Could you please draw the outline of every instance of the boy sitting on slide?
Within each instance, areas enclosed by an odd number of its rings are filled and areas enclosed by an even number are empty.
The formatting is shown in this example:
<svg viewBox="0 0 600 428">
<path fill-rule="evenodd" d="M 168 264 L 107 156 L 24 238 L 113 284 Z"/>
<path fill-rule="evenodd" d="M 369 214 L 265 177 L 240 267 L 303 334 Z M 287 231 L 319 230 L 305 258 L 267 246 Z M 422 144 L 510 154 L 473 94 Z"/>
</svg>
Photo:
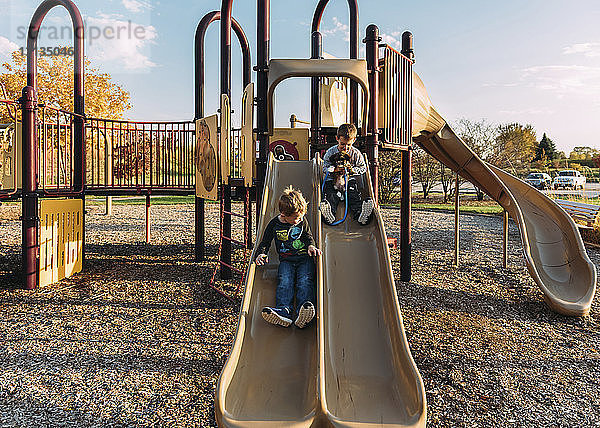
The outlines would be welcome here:
<svg viewBox="0 0 600 428">
<path fill-rule="evenodd" d="M 339 202 L 347 197 L 348 206 L 354 217 L 361 225 L 367 225 L 374 207 L 373 199 L 362 200 L 355 177 L 366 172 L 366 166 L 363 155 L 357 148 L 353 147 L 357 134 L 357 130 L 354 124 L 342 124 L 337 131 L 336 139 L 338 144 L 328 149 L 323 158 L 323 171 L 325 178 L 322 200 L 319 205 L 321 213 L 326 223 L 331 224 L 335 222 L 335 216 Z"/>
<path fill-rule="evenodd" d="M 258 267 L 268 262 L 267 254 L 273 238 L 279 255 L 278 281 L 275 307 L 265 307 L 262 311 L 262 316 L 267 322 L 288 328 L 292 323 L 292 318 L 295 318 L 294 324 L 299 328 L 303 328 L 315 317 L 315 308 L 313 303 L 315 298 L 315 265 L 311 257 L 321 255 L 321 250 L 316 247 L 307 221 L 304 217 L 307 211 L 307 203 L 300 191 L 294 190 L 291 186 L 284 191 L 279 200 L 279 208 L 280 214 L 271 220 L 265 229 L 262 240 L 258 247 L 255 263 Z M 293 312 L 294 288 L 296 288 L 297 313 Z"/>
</svg>

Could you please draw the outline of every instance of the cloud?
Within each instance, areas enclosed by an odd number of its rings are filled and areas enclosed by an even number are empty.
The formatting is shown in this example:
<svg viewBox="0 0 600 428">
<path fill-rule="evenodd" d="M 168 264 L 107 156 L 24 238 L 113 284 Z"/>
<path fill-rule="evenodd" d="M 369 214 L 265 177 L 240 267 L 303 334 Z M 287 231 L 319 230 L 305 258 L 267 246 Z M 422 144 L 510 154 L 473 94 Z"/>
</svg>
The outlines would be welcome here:
<svg viewBox="0 0 600 428">
<path fill-rule="evenodd" d="M 0 36 L 0 55 L 4 56 L 8 56 L 13 52 L 19 49 L 19 46 L 8 39 L 2 36 Z"/>
<path fill-rule="evenodd" d="M 402 46 L 401 40 L 398 39 L 398 36 L 402 36 L 400 35 L 402 34 L 396 31 L 389 34 L 385 33 L 381 33 L 380 36 L 382 38 L 382 42 L 388 45 L 397 50 L 401 50 Z"/>
<path fill-rule="evenodd" d="M 125 8 L 129 11 L 135 13 L 139 13 L 145 11 L 143 10 L 148 10 L 152 9 L 150 2 L 142 0 L 122 0 L 122 3 Z"/>
<path fill-rule="evenodd" d="M 551 109 L 547 108 L 526 108 L 528 109 L 512 110 L 500 110 L 499 113 L 501 114 L 513 116 L 532 115 L 551 115 L 555 113 L 555 111 Z"/>
<path fill-rule="evenodd" d="M 156 29 L 150 25 L 141 25 L 128 20 L 116 19 L 102 14 L 97 17 L 89 17 L 87 21 L 89 46 L 88 50 L 91 57 L 100 58 L 105 62 L 117 64 L 128 71 L 146 71 L 158 65 L 149 59 L 146 51 L 149 46 L 156 43 L 157 35 Z"/>
<path fill-rule="evenodd" d="M 548 66 L 535 66 L 522 69 L 521 74 L 521 81 L 531 87 L 542 90 L 550 91 L 562 96 L 569 94 L 588 95 L 600 94 L 600 67 L 596 67 L 573 65 L 550 65 Z"/>
<path fill-rule="evenodd" d="M 587 57 L 600 57 L 600 42 L 590 42 L 584 43 L 576 44 L 563 48 L 563 54 L 567 55 L 572 54 L 582 54 Z"/>
<path fill-rule="evenodd" d="M 600 67 L 585 66 L 577 65 L 546 65 L 542 66 L 534 66 L 523 68 L 518 70 L 519 76 L 517 80 L 511 82 L 485 83 L 481 86 L 492 88 L 526 88 L 553 93 L 553 95 L 559 98 L 566 96 L 578 96 L 587 98 L 596 97 L 600 97 Z"/>
<path fill-rule="evenodd" d="M 328 36 L 336 36 L 342 33 L 344 41 L 350 41 L 349 32 L 349 26 L 341 22 L 337 17 L 333 17 L 332 20 L 333 24 L 333 28 L 321 30 L 321 34 Z"/>
</svg>

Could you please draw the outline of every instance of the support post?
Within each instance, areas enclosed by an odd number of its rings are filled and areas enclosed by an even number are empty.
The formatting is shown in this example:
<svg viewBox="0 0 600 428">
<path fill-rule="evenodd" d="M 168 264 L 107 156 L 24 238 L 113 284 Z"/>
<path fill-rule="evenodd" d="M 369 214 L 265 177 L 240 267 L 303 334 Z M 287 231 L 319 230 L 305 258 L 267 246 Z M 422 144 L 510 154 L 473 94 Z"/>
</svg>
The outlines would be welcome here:
<svg viewBox="0 0 600 428">
<path fill-rule="evenodd" d="M 222 240 L 221 249 L 221 261 L 223 262 L 220 267 L 220 276 L 222 280 L 228 280 L 232 278 L 232 269 L 224 264 L 231 265 L 231 241 L 222 237 L 219 238 Z M 231 186 L 227 184 L 223 184 L 223 189 L 222 196 L 223 200 L 222 203 L 223 211 L 231 212 Z M 226 237 L 231 237 L 231 214 L 222 213 L 221 220 L 223 222 L 222 227 L 222 234 Z"/>
<path fill-rule="evenodd" d="M 257 223 L 259 220 L 260 210 L 263 193 L 263 188 L 265 181 L 267 164 L 268 144 L 267 100 L 268 82 L 268 70 L 270 35 L 270 0 L 257 0 L 257 64 L 256 68 L 257 74 L 257 136 L 259 143 L 259 154 L 256 161 L 257 182 L 256 185 L 256 209 L 257 213 L 256 218 Z"/>
<path fill-rule="evenodd" d="M 36 93 L 33 87 L 27 86 L 23 89 L 21 98 L 22 112 L 22 213 L 22 269 L 24 277 L 24 288 L 30 290 L 37 288 L 38 282 L 38 251 L 39 247 L 38 240 L 38 202 L 37 185 L 38 157 L 35 120 L 35 111 L 37 107 Z"/>
<path fill-rule="evenodd" d="M 320 138 L 321 118 L 321 100 L 320 85 L 321 79 L 318 77 L 311 77 L 311 126 L 310 124 L 311 145 L 313 148 L 317 146 Z M 320 32 L 314 31 L 311 35 L 311 59 L 320 59 L 322 56 L 322 36 Z"/>
<path fill-rule="evenodd" d="M 459 266 L 459 225 L 460 227 L 459 220 L 460 211 L 459 202 L 459 176 L 457 171 L 455 181 L 455 236 L 454 259 L 454 266 L 457 267 Z"/>
<path fill-rule="evenodd" d="M 150 213 L 151 199 L 150 194 L 146 194 L 145 212 L 146 216 L 145 221 L 146 219 L 145 236 L 145 240 L 147 244 L 150 243 Z"/>
<path fill-rule="evenodd" d="M 402 281 L 407 282 L 411 281 L 411 272 L 412 238 L 411 234 L 412 220 L 412 146 L 413 96 L 412 63 L 408 63 L 406 68 L 402 72 L 404 73 L 402 77 L 403 85 L 401 145 L 407 146 L 408 150 L 403 150 L 401 154 L 401 237 L 400 241 L 401 259 L 400 275 Z M 412 35 L 409 31 L 402 34 L 402 54 L 411 60 L 414 60 L 413 41 Z"/>
<path fill-rule="evenodd" d="M 246 235 L 245 239 L 246 243 L 246 249 L 253 249 L 252 234 L 252 202 L 250 196 L 251 191 L 250 187 L 245 187 L 245 192 L 244 213 L 245 217 L 244 221 L 246 222 Z"/>
<path fill-rule="evenodd" d="M 366 32 L 366 36 L 363 41 L 366 45 L 366 53 L 367 67 L 369 75 L 369 93 L 370 91 L 368 123 L 366 141 L 366 151 L 370 167 L 371 181 L 376 204 L 378 200 L 378 108 L 379 74 L 379 43 L 381 40 L 378 27 L 371 23 L 367 28 Z"/>
<path fill-rule="evenodd" d="M 207 29 L 210 24 L 215 21 L 220 19 L 221 15 L 221 11 L 214 11 L 208 13 L 202 18 L 197 27 L 195 35 L 194 62 L 195 60 L 195 120 L 204 117 L 204 86 L 205 80 L 204 71 L 204 42 Z M 196 197 L 195 202 L 195 261 L 198 262 L 204 260 L 205 252 L 205 199 Z M 239 41 L 242 51 L 242 79 L 244 88 L 250 83 L 251 77 L 251 58 L 248 40 L 241 26 L 235 19 L 231 18 L 231 25 Z"/>
<path fill-rule="evenodd" d="M 508 213 L 505 209 L 503 212 L 503 268 L 507 268 L 508 256 L 508 236 L 509 218 Z"/>
</svg>

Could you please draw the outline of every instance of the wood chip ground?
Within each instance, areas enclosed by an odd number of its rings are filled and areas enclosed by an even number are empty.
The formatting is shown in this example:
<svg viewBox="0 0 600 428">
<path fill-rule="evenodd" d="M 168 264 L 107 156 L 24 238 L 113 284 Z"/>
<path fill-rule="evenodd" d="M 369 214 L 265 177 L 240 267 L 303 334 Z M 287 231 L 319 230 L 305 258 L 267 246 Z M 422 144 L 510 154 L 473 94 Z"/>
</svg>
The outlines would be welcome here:
<svg viewBox="0 0 600 428">
<path fill-rule="evenodd" d="M 0 350 L 0 427 L 148 427 L 153 426 L 214 427 L 214 394 L 217 378 L 226 359 L 236 330 L 237 309 L 206 286 L 215 265 L 213 261 L 193 263 L 193 205 L 153 205 L 152 209 L 152 244 L 144 244 L 144 207 L 140 205 L 115 205 L 112 218 L 104 215 L 101 205 L 88 205 L 86 271 L 62 282 L 34 292 L 11 289 L 20 258 L 19 206 L 0 206 Z M 408 283 L 400 282 L 399 252 L 392 252 L 398 294 L 410 348 L 425 383 L 428 403 L 428 427 L 600 427 L 600 310 L 597 298 L 589 317 L 569 318 L 553 313 L 543 303 L 541 293 L 530 278 L 522 261 L 519 234 L 513 223 L 510 228 L 509 269 L 502 268 L 502 223 L 499 217 L 462 215 L 460 268 L 452 268 L 453 214 L 415 211 L 413 218 L 413 280 Z M 212 257 L 217 251 L 218 205 L 208 204 L 208 252 Z M 388 234 L 398 237 L 400 225 L 398 210 L 384 209 Z M 589 258 L 599 267 L 600 250 L 588 247 Z"/>
</svg>

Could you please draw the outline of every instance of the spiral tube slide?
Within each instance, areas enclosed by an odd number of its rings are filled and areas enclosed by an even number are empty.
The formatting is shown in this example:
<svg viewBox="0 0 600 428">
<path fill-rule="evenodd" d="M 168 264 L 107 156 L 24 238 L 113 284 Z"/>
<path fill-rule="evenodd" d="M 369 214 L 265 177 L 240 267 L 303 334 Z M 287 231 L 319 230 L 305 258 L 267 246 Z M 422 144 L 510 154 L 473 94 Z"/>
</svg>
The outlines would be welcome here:
<svg viewBox="0 0 600 428">
<path fill-rule="evenodd" d="M 544 299 L 552 310 L 565 315 L 580 316 L 588 314 L 594 297 L 596 285 L 596 269 L 588 256 L 576 225 L 569 215 L 558 205 L 545 195 L 521 180 L 482 160 L 459 138 L 432 105 L 424 85 L 418 75 L 414 74 L 414 105 L 413 140 L 436 159 L 481 189 L 503 207 L 519 227 L 525 262 L 532 277 L 544 294 Z"/>
</svg>

